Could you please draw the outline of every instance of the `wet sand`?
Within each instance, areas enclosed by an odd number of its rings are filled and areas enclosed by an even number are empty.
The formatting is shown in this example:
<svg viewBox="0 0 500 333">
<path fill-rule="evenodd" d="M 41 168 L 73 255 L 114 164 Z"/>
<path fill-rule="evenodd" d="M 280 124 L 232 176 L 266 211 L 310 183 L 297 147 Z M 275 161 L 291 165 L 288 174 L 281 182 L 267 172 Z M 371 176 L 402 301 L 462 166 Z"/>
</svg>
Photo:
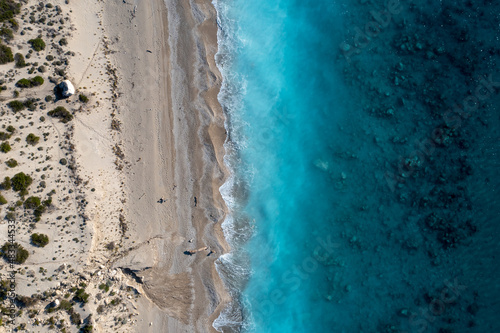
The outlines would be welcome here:
<svg viewBox="0 0 500 333">
<path fill-rule="evenodd" d="M 111 57 L 116 66 L 119 80 L 119 96 L 116 101 L 116 113 L 123 126 L 121 132 L 126 160 L 126 191 L 128 195 L 126 206 L 130 236 L 123 246 L 134 249 L 114 263 L 115 267 L 129 268 L 144 281 L 144 290 L 148 299 L 140 310 L 137 331 L 150 332 L 210 331 L 214 320 L 228 297 L 215 268 L 214 261 L 226 250 L 220 225 L 225 215 L 225 206 L 218 190 L 224 179 L 225 172 L 222 161 L 225 136 L 223 113 L 217 100 L 221 77 L 215 65 L 214 56 L 217 50 L 215 10 L 208 1 L 179 2 L 156 0 L 138 2 L 137 6 L 120 2 L 106 3 L 103 14 L 104 27 L 110 40 Z M 205 247 L 210 248 L 189 256 L 184 252 Z M 157 203 L 161 197 L 165 203 Z"/>
</svg>

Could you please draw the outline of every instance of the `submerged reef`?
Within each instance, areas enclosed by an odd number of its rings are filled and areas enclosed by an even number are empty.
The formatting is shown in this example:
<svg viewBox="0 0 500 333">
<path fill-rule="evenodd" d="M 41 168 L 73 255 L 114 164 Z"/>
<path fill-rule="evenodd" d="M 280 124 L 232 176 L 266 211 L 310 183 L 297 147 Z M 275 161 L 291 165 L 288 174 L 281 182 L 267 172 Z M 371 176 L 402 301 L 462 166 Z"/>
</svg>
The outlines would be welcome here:
<svg viewBox="0 0 500 333">
<path fill-rule="evenodd" d="M 402 252 L 412 270 L 429 269 L 429 271 L 415 272 L 407 283 L 412 291 L 406 295 L 414 299 L 412 306 L 389 309 L 393 314 L 378 325 L 378 332 L 456 332 L 474 328 L 479 331 L 489 331 L 497 327 L 485 309 L 497 290 L 489 287 L 484 277 L 490 274 L 470 264 L 477 259 L 489 260 L 490 251 L 480 249 L 496 246 L 496 242 L 489 238 L 488 232 L 498 231 L 494 224 L 496 198 L 490 197 L 494 191 L 494 164 L 488 152 L 499 144 L 497 135 L 500 84 L 498 31 L 492 28 L 498 25 L 499 4 L 488 0 L 476 2 L 468 1 L 411 1 L 400 4 L 401 10 L 396 14 L 386 17 L 385 25 L 373 18 L 373 13 L 383 7 L 377 2 L 365 1 L 358 15 L 350 18 L 346 24 L 346 41 L 340 44 L 337 61 L 341 65 L 343 79 L 352 90 L 356 107 L 366 114 L 376 126 L 387 128 L 386 132 L 367 130 L 363 133 L 367 138 L 372 137 L 372 149 L 384 156 L 375 163 L 384 170 L 383 175 L 375 174 L 381 185 L 381 194 L 393 202 L 393 211 L 398 211 L 397 222 L 387 226 L 388 241 L 401 245 Z M 378 21 L 371 33 L 358 28 L 360 22 Z M 392 208 L 384 208 L 383 213 L 390 214 Z M 449 282 L 458 276 L 460 282 Z"/>
</svg>

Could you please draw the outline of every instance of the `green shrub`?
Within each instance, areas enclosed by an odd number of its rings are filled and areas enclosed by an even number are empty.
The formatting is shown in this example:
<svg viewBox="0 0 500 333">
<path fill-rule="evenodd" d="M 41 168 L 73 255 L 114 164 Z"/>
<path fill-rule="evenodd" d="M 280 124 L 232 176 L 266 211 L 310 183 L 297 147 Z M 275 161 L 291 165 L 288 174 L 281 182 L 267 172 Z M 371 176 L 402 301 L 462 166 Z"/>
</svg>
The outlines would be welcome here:
<svg viewBox="0 0 500 333">
<path fill-rule="evenodd" d="M 15 208 L 13 207 L 9 207 L 8 210 L 9 210 L 5 216 L 4 219 L 9 221 L 10 220 L 16 220 L 16 216 L 17 214 L 15 212 Z"/>
<path fill-rule="evenodd" d="M 66 74 L 65 69 L 63 68 L 56 68 L 54 72 L 57 75 L 64 77 Z"/>
<path fill-rule="evenodd" d="M 87 103 L 89 99 L 88 98 L 86 95 L 82 94 L 80 94 L 79 97 L 80 102 L 85 103 Z"/>
<path fill-rule="evenodd" d="M 4 132 L 0 132 L 0 140 L 8 140 L 11 136 L 11 134 L 9 133 Z"/>
<path fill-rule="evenodd" d="M 67 165 L 67 159 L 63 158 L 61 158 L 59 162 L 60 164 L 64 166 L 65 165 Z"/>
<path fill-rule="evenodd" d="M 21 101 L 15 100 L 8 103 L 7 104 L 14 112 L 18 112 L 24 109 L 25 107 L 25 106 Z"/>
<path fill-rule="evenodd" d="M 72 120 L 73 119 L 73 115 L 67 110 L 64 107 L 60 106 L 53 110 L 48 112 L 48 115 L 52 117 L 59 118 L 61 122 L 66 123 Z"/>
<path fill-rule="evenodd" d="M 4 205 L 7 204 L 8 201 L 0 194 L 0 205 Z"/>
<path fill-rule="evenodd" d="M 41 201 L 39 197 L 32 196 L 28 198 L 27 198 L 24 203 L 24 207 L 27 209 L 34 209 L 41 205 Z"/>
<path fill-rule="evenodd" d="M 100 290 L 105 290 L 103 291 L 108 292 L 110 288 L 109 287 L 108 285 L 103 283 L 104 284 L 100 284 L 99 287 Z"/>
<path fill-rule="evenodd" d="M 1 36 L 7 41 L 9 41 L 13 39 L 14 38 L 13 31 L 10 29 L 6 27 L 1 27 L 0 30 L 0 36 Z"/>
<path fill-rule="evenodd" d="M 43 206 L 46 206 L 47 207 L 51 205 L 52 203 L 52 197 L 49 197 L 47 200 L 43 201 Z"/>
<path fill-rule="evenodd" d="M 63 39 L 59 40 L 59 45 L 62 46 L 66 46 L 68 43 L 66 39 L 67 38 L 61 38 Z"/>
<path fill-rule="evenodd" d="M 16 300 L 17 300 L 20 307 L 24 308 L 31 307 L 37 304 L 42 299 L 42 295 L 37 294 L 33 294 L 35 295 L 27 296 L 16 295 Z"/>
<path fill-rule="evenodd" d="M 71 311 L 70 316 L 70 322 L 75 325 L 80 325 L 81 323 L 81 317 L 79 313 L 74 311 Z"/>
<path fill-rule="evenodd" d="M 30 88 L 32 85 L 30 80 L 24 78 L 17 81 L 15 85 L 20 88 Z"/>
<path fill-rule="evenodd" d="M 44 79 L 40 76 L 35 76 L 35 77 L 31 79 L 31 83 L 34 87 L 42 85 L 44 83 Z"/>
<path fill-rule="evenodd" d="M 12 149 L 9 143 L 10 142 L 5 141 L 4 142 L 3 141 L 1 145 L 0 143 L 0 151 L 4 153 L 6 153 L 10 151 Z"/>
<path fill-rule="evenodd" d="M 39 142 L 40 139 L 41 138 L 32 133 L 31 133 L 26 137 L 26 141 L 28 144 L 35 145 Z"/>
<path fill-rule="evenodd" d="M 71 301 L 66 300 L 62 299 L 64 300 L 61 300 L 59 305 L 58 308 L 58 309 L 67 311 L 71 309 L 73 307 L 73 303 L 69 302 Z"/>
<path fill-rule="evenodd" d="M 54 60 L 54 56 L 50 55 L 47 55 L 46 58 L 47 61 L 51 61 Z"/>
<path fill-rule="evenodd" d="M 46 210 L 45 206 L 41 205 L 40 205 L 34 210 L 33 214 L 36 218 L 40 218 L 45 211 Z"/>
<path fill-rule="evenodd" d="M 14 159 L 9 159 L 9 160 L 5 162 L 8 167 L 12 168 L 17 166 L 18 164 L 18 162 Z"/>
<path fill-rule="evenodd" d="M 37 101 L 33 98 L 28 98 L 23 102 L 24 106 L 28 108 L 30 111 L 34 111 L 36 110 L 36 106 L 35 101 Z"/>
<path fill-rule="evenodd" d="M 87 303 L 88 302 L 89 294 L 85 293 L 85 290 L 83 289 L 77 289 L 75 293 L 75 295 L 73 299 L 77 302 Z"/>
<path fill-rule="evenodd" d="M 16 191 L 26 191 L 28 188 L 32 183 L 32 178 L 28 175 L 27 175 L 22 172 L 21 172 L 17 174 L 11 179 L 12 188 Z"/>
<path fill-rule="evenodd" d="M 5 219 L 9 221 L 14 221 L 16 220 L 16 216 L 15 212 L 10 211 L 5 215 Z"/>
<path fill-rule="evenodd" d="M 23 100 L 23 105 L 31 111 L 35 111 L 36 109 L 36 99 L 31 97 L 32 98 L 27 98 L 24 102 Z"/>
<path fill-rule="evenodd" d="M 11 20 L 15 15 L 20 13 L 21 4 L 13 0 L 1 0 L 0 3 L 0 21 Z"/>
<path fill-rule="evenodd" d="M 15 61 L 15 66 L 21 68 L 26 66 L 26 64 L 24 56 L 20 53 L 16 53 L 14 57 Z"/>
<path fill-rule="evenodd" d="M 3 44 L 0 44 L 0 64 L 6 64 L 6 63 L 14 61 L 14 57 L 11 48 Z"/>
<path fill-rule="evenodd" d="M 10 133 L 14 133 L 15 131 L 15 127 L 14 127 L 11 125 L 10 125 L 5 129 Z"/>
<path fill-rule="evenodd" d="M 30 43 L 33 49 L 38 52 L 44 50 L 46 46 L 44 41 L 40 38 L 36 38 L 28 41 L 28 43 Z"/>
<path fill-rule="evenodd" d="M 16 82 L 16 86 L 20 88 L 27 88 L 36 87 L 41 85 L 44 83 L 44 79 L 40 76 L 36 76 L 34 77 L 29 79 L 23 78 Z"/>
<path fill-rule="evenodd" d="M 86 324 L 86 325 L 82 327 L 80 331 L 83 333 L 89 333 L 93 332 L 93 326 L 89 324 Z"/>
<path fill-rule="evenodd" d="M 1 184 L 0 182 L 0 187 L 5 190 L 10 190 L 11 188 L 11 181 L 10 177 L 5 177 L 3 182 Z"/>
<path fill-rule="evenodd" d="M 29 252 L 23 248 L 20 244 L 16 243 L 11 244 L 13 243 L 6 242 L 2 247 L 1 249 L 2 255 L 5 260 L 9 262 L 11 259 L 13 263 L 19 264 L 22 264 L 26 261 L 29 256 Z"/>
<path fill-rule="evenodd" d="M 36 246 L 39 247 L 44 247 L 49 243 L 49 239 L 47 235 L 34 233 L 34 234 L 31 235 L 31 243 Z"/>
<path fill-rule="evenodd" d="M 8 280 L 0 280 L 0 298 L 2 301 L 6 299 L 10 290 L 11 290 L 10 283 L 10 281 Z"/>
<path fill-rule="evenodd" d="M 18 31 L 19 27 L 19 25 L 16 19 L 12 18 L 8 20 L 11 25 L 11 26 L 14 31 Z"/>
</svg>

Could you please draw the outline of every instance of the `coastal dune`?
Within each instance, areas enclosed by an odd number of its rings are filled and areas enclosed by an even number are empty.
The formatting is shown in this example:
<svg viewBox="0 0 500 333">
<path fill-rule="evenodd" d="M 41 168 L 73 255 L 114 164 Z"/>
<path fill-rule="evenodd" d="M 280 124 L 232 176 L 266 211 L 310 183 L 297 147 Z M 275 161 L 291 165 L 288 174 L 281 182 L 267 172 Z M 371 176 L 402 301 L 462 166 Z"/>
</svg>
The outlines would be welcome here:
<svg viewBox="0 0 500 333">
<path fill-rule="evenodd" d="M 225 173 L 222 161 L 225 136 L 223 112 L 216 99 L 222 78 L 215 65 L 214 56 L 217 50 L 215 10 L 208 1 L 177 1 L 149 0 L 132 3 L 120 1 L 105 2 L 103 13 L 103 25 L 110 44 L 110 58 L 117 70 L 119 95 L 116 101 L 116 116 L 121 123 L 121 136 L 125 157 L 126 215 L 130 237 L 124 240 L 123 247 L 133 249 L 114 262 L 115 267 L 131 270 L 142 281 L 149 302 L 141 301 L 136 331 L 145 332 L 214 331 L 211 324 L 229 298 L 213 265 L 218 256 L 227 250 L 220 225 L 225 215 L 225 206 L 218 189 L 224 181 Z M 207 249 L 191 255 L 184 252 L 206 247 Z"/>
</svg>

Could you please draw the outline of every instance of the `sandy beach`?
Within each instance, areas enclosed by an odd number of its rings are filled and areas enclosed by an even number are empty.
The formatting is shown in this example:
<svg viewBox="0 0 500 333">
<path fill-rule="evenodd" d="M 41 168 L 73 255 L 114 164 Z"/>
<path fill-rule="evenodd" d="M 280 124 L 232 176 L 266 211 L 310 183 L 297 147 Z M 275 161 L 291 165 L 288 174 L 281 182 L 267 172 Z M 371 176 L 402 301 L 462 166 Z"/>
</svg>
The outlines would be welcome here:
<svg viewBox="0 0 500 333">
<path fill-rule="evenodd" d="M 223 112 L 216 98 L 222 79 L 213 59 L 217 50 L 216 12 L 209 1 L 179 2 L 158 0 L 126 1 L 70 1 L 57 0 L 45 5 L 32 1 L 23 4 L 19 13 L 20 31 L 8 45 L 16 52 L 25 53 L 29 47 L 28 38 L 43 38 L 48 46 L 29 54 L 32 62 L 56 59 L 40 72 L 46 81 L 40 86 L 18 91 L 14 83 L 32 72 L 12 63 L 3 66 L 4 76 L 12 76 L 1 95 L 3 129 L 12 124 L 16 128 L 7 136 L 13 149 L 1 156 L 2 180 L 21 171 L 32 177 L 32 184 L 25 193 L 16 193 L 2 183 L 0 190 L 7 203 L 2 210 L 2 235 L 7 235 L 7 219 L 16 218 L 16 241 L 29 251 L 30 256 L 17 270 L 15 291 L 18 297 L 36 299 L 31 305 L 24 304 L 25 311 L 1 332 L 21 324 L 29 331 L 77 332 L 81 327 L 96 332 L 215 332 L 211 324 L 229 299 L 214 264 L 215 260 L 228 249 L 220 226 L 225 216 L 225 204 L 218 190 L 227 175 L 223 163 L 225 134 Z M 72 97 L 60 100 L 49 98 L 35 105 L 40 109 L 15 111 L 9 103 L 16 99 L 50 97 L 55 85 L 65 79 L 71 81 L 77 91 Z M 31 216 L 32 208 L 25 197 L 36 193 L 41 197 L 44 214 L 34 224 Z M 29 239 L 33 232 L 47 234 L 50 242 L 44 249 L 36 248 Z M 48 117 L 47 111 L 60 106 L 68 108 L 69 121 Z M 31 125 L 34 135 L 43 136 L 43 141 L 25 144 L 21 142 Z M 34 161 L 36 150 L 46 153 L 43 176 Z M 23 212 L 15 204 L 18 195 L 25 202 Z M 18 166 L 6 166 L 6 161 L 16 156 Z M 50 27 L 61 22 L 60 33 Z M 2 265 L 2 274 L 8 274 L 8 265 Z"/>
<path fill-rule="evenodd" d="M 125 169 L 127 189 L 127 218 L 130 222 L 130 238 L 124 242 L 126 248 L 142 244 L 140 248 L 132 252 L 113 265 L 132 269 L 144 280 L 146 296 L 152 301 L 144 311 L 144 327 L 138 326 L 138 331 L 147 331 L 146 325 L 153 321 L 153 327 L 165 327 L 169 331 L 208 331 L 225 297 L 222 284 L 215 270 L 214 261 L 225 249 L 218 244 L 223 243 L 220 225 L 224 216 L 224 204 L 218 190 L 224 179 L 224 174 L 221 168 L 225 135 L 222 112 L 216 98 L 221 78 L 213 60 L 216 50 L 216 31 L 215 12 L 210 3 L 167 2 L 167 6 L 160 0 L 139 2 L 137 7 L 116 3 L 106 4 L 104 11 L 104 26 L 110 40 L 120 79 L 120 96 L 116 103 L 117 116 L 123 124 L 121 137 L 129 167 Z M 215 252 L 208 256 L 208 250 L 189 257 L 184 251 L 208 247 Z M 166 202 L 162 204 L 156 202 L 163 197 Z"/>
</svg>

